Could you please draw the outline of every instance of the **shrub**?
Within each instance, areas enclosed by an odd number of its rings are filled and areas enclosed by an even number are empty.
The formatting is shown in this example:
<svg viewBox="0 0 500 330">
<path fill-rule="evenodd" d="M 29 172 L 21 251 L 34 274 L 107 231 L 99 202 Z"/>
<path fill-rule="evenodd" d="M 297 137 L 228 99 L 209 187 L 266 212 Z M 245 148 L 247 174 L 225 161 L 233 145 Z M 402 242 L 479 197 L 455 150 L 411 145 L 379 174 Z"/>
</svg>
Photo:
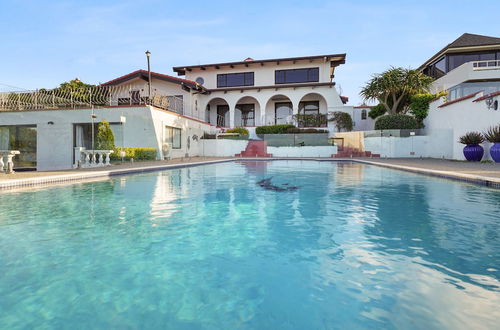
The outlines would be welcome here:
<svg viewBox="0 0 500 330">
<path fill-rule="evenodd" d="M 328 133 L 328 131 L 323 129 L 307 128 L 303 129 L 294 127 L 286 130 L 286 133 L 289 134 L 294 134 L 311 133 L 309 134 L 318 133 Z"/>
<path fill-rule="evenodd" d="M 132 157 L 135 160 L 156 160 L 157 154 L 157 148 L 115 148 L 113 153 L 109 156 L 111 160 L 121 160 L 121 155 L 120 153 L 122 150 L 125 151 L 125 155 L 124 159 L 129 161 Z"/>
<path fill-rule="evenodd" d="M 462 144 L 469 145 L 476 145 L 481 143 L 484 142 L 484 137 L 482 133 L 478 132 L 467 132 L 467 133 L 463 135 L 459 138 L 459 142 Z"/>
<path fill-rule="evenodd" d="M 256 128 L 256 134 L 285 134 L 289 128 L 293 128 L 296 126 L 289 124 L 283 124 L 281 125 L 261 126 Z"/>
<path fill-rule="evenodd" d="M 368 113 L 368 116 L 373 119 L 375 119 L 380 116 L 384 115 L 387 111 L 385 107 L 381 104 L 375 105 L 377 106 L 372 107 Z"/>
<path fill-rule="evenodd" d="M 488 129 L 484 134 L 484 136 L 486 139 L 488 141 L 492 143 L 500 143 L 500 125 L 496 125 L 498 126 L 493 126 Z"/>
<path fill-rule="evenodd" d="M 443 97 L 447 95 L 447 92 L 439 92 L 435 94 L 429 93 L 421 93 L 413 95 L 410 98 L 409 112 L 421 123 L 427 117 L 429 109 L 429 104 L 434 100 L 438 99 L 439 97 Z"/>
<path fill-rule="evenodd" d="M 114 140 L 114 136 L 109 123 L 105 119 L 98 124 L 98 130 L 96 140 L 96 144 L 95 146 L 96 150 L 113 150 L 115 147 Z"/>
<path fill-rule="evenodd" d="M 331 116 L 330 121 L 334 122 L 336 127 L 338 131 L 343 131 L 341 130 L 347 131 L 351 131 L 353 128 L 353 123 L 352 118 L 349 113 L 338 111 L 332 113 L 332 118 Z"/>
<path fill-rule="evenodd" d="M 417 129 L 421 127 L 417 120 L 413 116 L 401 114 L 388 114 L 390 115 L 385 115 L 378 118 L 375 123 L 375 130 L 403 129 Z"/>
<path fill-rule="evenodd" d="M 227 133 L 237 133 L 241 135 L 249 135 L 249 131 L 245 128 L 241 127 L 236 127 L 238 128 L 234 128 L 226 130 Z"/>
</svg>

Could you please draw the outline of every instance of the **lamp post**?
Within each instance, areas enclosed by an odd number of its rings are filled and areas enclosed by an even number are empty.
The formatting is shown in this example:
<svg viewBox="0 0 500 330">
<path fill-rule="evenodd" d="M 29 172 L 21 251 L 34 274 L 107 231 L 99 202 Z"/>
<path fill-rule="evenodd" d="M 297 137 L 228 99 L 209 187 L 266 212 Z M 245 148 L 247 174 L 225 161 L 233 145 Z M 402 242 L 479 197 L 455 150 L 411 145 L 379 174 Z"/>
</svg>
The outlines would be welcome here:
<svg viewBox="0 0 500 330">
<path fill-rule="evenodd" d="M 151 78 L 150 61 L 150 56 L 151 54 L 149 50 L 148 49 L 145 53 L 147 57 L 148 75 L 148 99 L 150 105 L 151 103 Z"/>
</svg>

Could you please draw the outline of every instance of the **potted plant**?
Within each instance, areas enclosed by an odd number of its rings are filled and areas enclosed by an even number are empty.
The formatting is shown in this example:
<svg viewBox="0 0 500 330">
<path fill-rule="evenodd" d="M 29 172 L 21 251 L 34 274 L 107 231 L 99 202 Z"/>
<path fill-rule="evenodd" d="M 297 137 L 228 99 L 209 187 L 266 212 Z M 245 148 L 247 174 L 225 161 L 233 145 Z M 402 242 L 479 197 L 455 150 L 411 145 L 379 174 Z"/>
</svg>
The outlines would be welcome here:
<svg viewBox="0 0 500 330">
<path fill-rule="evenodd" d="M 500 125 L 496 125 L 498 126 L 493 126 L 488 129 L 484 134 L 486 140 L 492 143 L 493 143 L 493 145 L 490 149 L 490 154 L 492 158 L 495 162 L 500 162 Z"/>
<path fill-rule="evenodd" d="M 468 161 L 481 161 L 484 154 L 484 150 L 480 143 L 484 142 L 484 136 L 479 132 L 468 132 L 459 138 L 459 142 L 466 145 L 463 150 L 463 154 Z"/>
</svg>

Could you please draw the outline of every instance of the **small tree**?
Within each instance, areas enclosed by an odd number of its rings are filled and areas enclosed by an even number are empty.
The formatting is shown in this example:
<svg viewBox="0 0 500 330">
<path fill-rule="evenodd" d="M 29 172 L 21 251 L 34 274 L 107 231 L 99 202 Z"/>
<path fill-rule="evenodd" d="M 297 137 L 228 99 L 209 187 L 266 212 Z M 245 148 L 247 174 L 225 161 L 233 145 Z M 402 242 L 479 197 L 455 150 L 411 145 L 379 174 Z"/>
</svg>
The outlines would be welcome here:
<svg viewBox="0 0 500 330">
<path fill-rule="evenodd" d="M 377 101 L 384 106 L 388 114 L 406 113 L 411 96 L 420 93 L 426 93 L 433 79 L 417 70 L 392 67 L 381 74 L 374 75 L 370 81 L 361 90 L 360 95 L 366 100 L 373 100 Z"/>
<path fill-rule="evenodd" d="M 114 138 L 114 136 L 112 130 L 111 130 L 109 122 L 105 120 L 102 120 L 98 125 L 98 129 L 96 141 L 96 149 L 99 150 L 111 150 L 115 149 Z"/>
<path fill-rule="evenodd" d="M 353 123 L 352 118 L 349 113 L 338 111 L 331 113 L 331 118 L 328 120 L 334 122 L 336 127 L 338 131 L 351 131 L 353 128 Z"/>
</svg>

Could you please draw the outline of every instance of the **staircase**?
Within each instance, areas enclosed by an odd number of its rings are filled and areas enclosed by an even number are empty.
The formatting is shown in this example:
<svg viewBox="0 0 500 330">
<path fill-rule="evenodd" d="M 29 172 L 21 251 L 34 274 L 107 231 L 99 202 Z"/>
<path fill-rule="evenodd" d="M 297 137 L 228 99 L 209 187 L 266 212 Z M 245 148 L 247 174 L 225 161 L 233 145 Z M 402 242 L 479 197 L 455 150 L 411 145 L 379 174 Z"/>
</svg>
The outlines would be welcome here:
<svg viewBox="0 0 500 330">
<path fill-rule="evenodd" d="M 272 157 L 272 154 L 268 154 L 267 151 L 267 142 L 265 141 L 249 141 L 247 145 L 245 150 L 238 154 L 235 154 L 235 157 Z"/>
<path fill-rule="evenodd" d="M 345 147 L 343 148 L 338 150 L 337 154 L 333 154 L 332 157 L 335 158 L 379 158 L 381 154 L 375 154 L 369 151 L 361 151 L 357 149 L 349 147 Z"/>
</svg>

